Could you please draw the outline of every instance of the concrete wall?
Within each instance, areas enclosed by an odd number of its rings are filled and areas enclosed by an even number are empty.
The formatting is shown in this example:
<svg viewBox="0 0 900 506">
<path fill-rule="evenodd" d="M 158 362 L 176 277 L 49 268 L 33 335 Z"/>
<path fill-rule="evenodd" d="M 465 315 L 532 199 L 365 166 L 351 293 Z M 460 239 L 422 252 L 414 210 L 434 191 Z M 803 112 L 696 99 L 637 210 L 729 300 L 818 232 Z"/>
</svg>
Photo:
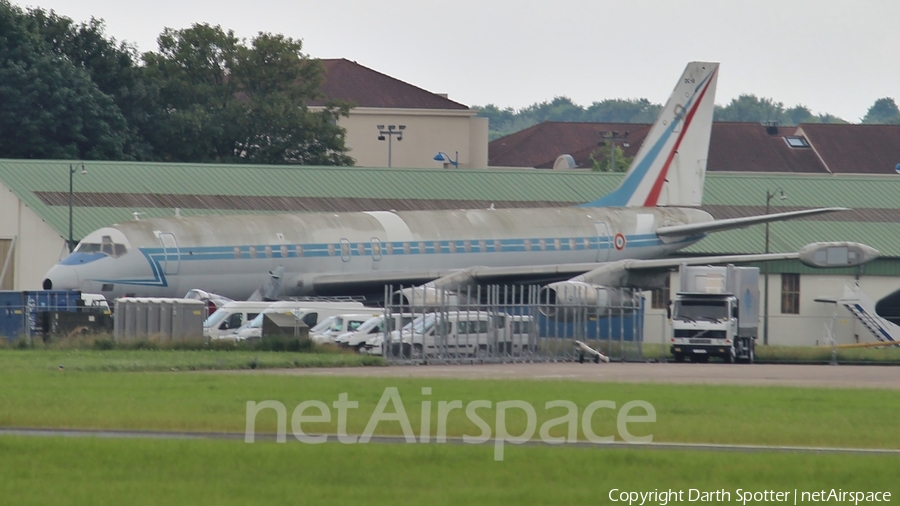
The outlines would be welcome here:
<svg viewBox="0 0 900 506">
<path fill-rule="evenodd" d="M 44 274 L 67 253 L 65 241 L 61 236 L 24 204 L 4 185 L 0 183 L 0 239 L 10 239 L 17 237 L 14 251 L 15 261 L 14 281 L 13 290 L 40 290 Z M 2 259 L 0 259 L 0 267 L 2 267 Z"/>
<path fill-rule="evenodd" d="M 825 344 L 833 322 L 835 339 L 838 344 L 855 343 L 857 334 L 860 342 L 875 342 L 876 338 L 843 306 L 816 302 L 815 299 L 826 297 L 837 298 L 842 295 L 845 283 L 854 284 L 856 279 L 852 276 L 820 274 L 814 275 L 800 275 L 800 314 L 781 314 L 781 274 L 770 274 L 769 289 L 769 345 L 812 346 Z M 644 335 L 645 342 L 652 343 L 668 342 L 671 332 L 671 321 L 667 319 L 666 309 L 651 309 L 651 292 L 645 292 L 646 303 Z M 900 288 L 900 278 L 886 276 L 861 276 L 860 287 L 874 302 Z M 761 307 L 758 345 L 763 343 L 763 321 L 764 313 Z M 671 286 L 679 287 L 679 276 L 674 272 L 671 277 Z M 764 280 L 761 273 L 760 280 L 760 297 L 763 298 Z"/>
<path fill-rule="evenodd" d="M 444 152 L 455 160 L 457 151 L 460 168 L 487 168 L 488 125 L 487 118 L 474 117 L 475 111 L 466 110 L 353 108 L 348 118 L 341 118 L 338 123 L 347 130 L 346 143 L 357 166 L 370 167 L 388 167 L 388 151 L 390 142 L 391 154 L 390 166 L 414 168 L 442 168 L 442 164 L 433 159 L 438 152 Z M 401 142 L 395 136 L 390 140 L 379 141 L 378 125 L 406 125 Z"/>
</svg>

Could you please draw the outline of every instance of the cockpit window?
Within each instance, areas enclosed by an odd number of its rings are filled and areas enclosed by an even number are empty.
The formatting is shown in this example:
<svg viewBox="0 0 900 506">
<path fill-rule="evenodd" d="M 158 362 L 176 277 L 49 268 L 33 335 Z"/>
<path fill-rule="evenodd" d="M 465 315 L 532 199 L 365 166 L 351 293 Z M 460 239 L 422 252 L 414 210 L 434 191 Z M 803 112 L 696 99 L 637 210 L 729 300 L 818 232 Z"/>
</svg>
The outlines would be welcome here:
<svg viewBox="0 0 900 506">
<path fill-rule="evenodd" d="M 113 242 L 110 236 L 103 236 L 101 243 L 90 243 L 84 242 L 80 243 L 75 251 L 81 253 L 102 253 L 115 258 L 123 255 L 127 253 L 126 245 Z"/>
</svg>

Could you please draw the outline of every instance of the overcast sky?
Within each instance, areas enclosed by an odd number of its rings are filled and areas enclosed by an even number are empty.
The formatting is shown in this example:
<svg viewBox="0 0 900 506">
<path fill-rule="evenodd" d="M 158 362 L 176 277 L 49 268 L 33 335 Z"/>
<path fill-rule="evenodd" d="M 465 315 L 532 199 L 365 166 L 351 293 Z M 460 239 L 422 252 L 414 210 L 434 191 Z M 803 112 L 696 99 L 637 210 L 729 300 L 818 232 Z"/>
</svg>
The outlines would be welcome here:
<svg viewBox="0 0 900 506">
<path fill-rule="evenodd" d="M 160 0 L 136 3 L 119 0 L 11 0 L 22 6 L 41 6 L 80 21 L 94 16 L 106 20 L 108 35 L 135 43 L 141 51 L 156 50 L 156 38 L 164 27 L 185 28 L 196 22 L 218 24 L 248 38 L 263 30 L 303 39 L 305 53 L 322 58 L 345 58 L 436 93 L 448 93 L 450 98 L 465 104 L 522 107 L 564 95 L 583 105 L 609 98 L 647 98 L 656 103 L 664 102 L 688 60 L 719 61 L 721 65 L 716 103 L 723 105 L 743 92 L 772 98 L 788 107 L 802 103 L 816 113 L 829 113 L 857 122 L 876 99 L 887 96 L 900 100 L 900 0 L 680 0 L 676 1 L 524 0 L 272 0 L 238 1 Z"/>
</svg>

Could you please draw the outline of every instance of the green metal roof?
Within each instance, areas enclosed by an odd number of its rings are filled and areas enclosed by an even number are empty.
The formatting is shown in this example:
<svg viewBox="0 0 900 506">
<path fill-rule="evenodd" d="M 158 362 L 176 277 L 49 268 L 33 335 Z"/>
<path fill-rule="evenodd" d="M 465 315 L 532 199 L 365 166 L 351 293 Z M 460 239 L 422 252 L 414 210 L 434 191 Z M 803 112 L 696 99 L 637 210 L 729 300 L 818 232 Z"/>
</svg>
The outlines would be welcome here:
<svg viewBox="0 0 900 506">
<path fill-rule="evenodd" d="M 228 165 L 176 164 L 84 161 L 88 174 L 80 174 L 80 161 L 74 176 L 74 193 L 183 195 L 281 198 L 302 197 L 333 199 L 390 199 L 417 202 L 425 206 L 432 200 L 508 201 L 571 204 L 590 201 L 613 190 L 621 180 L 622 174 L 537 170 L 466 170 Z M 900 208 L 900 177 L 880 176 L 707 173 L 704 202 L 714 210 L 749 206 L 755 214 L 763 211 L 766 193 L 780 187 L 788 196 L 787 200 L 772 199 L 773 212 L 786 205 L 792 208 L 842 206 L 867 210 L 854 215 L 856 221 L 816 218 L 770 224 L 770 251 L 792 251 L 809 242 L 832 240 L 854 240 L 876 247 L 886 256 L 900 257 L 900 223 L 890 220 Z M 68 161 L 0 160 L 0 181 L 62 236 L 68 233 L 68 205 L 48 205 L 35 192 L 68 193 Z M 131 219 L 135 211 L 149 217 L 174 215 L 173 208 L 124 205 L 105 207 L 74 207 L 74 234 L 77 239 L 98 228 Z M 764 226 L 713 234 L 686 251 L 690 253 L 762 252 L 764 248 Z M 180 208 L 183 216 L 206 214 L 247 214 L 246 210 Z"/>
</svg>

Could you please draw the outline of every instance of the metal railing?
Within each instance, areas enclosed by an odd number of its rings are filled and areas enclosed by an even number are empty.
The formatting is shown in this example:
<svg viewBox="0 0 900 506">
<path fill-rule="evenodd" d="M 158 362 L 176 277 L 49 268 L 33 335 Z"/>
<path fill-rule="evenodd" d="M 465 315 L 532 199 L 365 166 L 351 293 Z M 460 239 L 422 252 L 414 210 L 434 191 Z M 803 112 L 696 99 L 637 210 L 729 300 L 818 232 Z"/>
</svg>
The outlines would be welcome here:
<svg viewBox="0 0 900 506">
<path fill-rule="evenodd" d="M 371 353 L 380 351 L 383 358 L 390 364 L 435 363 L 496 363 L 577 361 L 584 354 L 576 348 L 576 340 L 584 343 L 614 360 L 643 360 L 643 298 L 637 292 L 619 306 L 562 302 L 550 292 L 536 285 L 492 285 L 471 287 L 459 292 L 433 289 L 427 292 L 392 286 L 385 286 L 385 317 L 386 327 L 380 342 L 375 338 L 366 346 Z M 408 322 L 403 328 L 390 328 L 395 321 Z"/>
</svg>

